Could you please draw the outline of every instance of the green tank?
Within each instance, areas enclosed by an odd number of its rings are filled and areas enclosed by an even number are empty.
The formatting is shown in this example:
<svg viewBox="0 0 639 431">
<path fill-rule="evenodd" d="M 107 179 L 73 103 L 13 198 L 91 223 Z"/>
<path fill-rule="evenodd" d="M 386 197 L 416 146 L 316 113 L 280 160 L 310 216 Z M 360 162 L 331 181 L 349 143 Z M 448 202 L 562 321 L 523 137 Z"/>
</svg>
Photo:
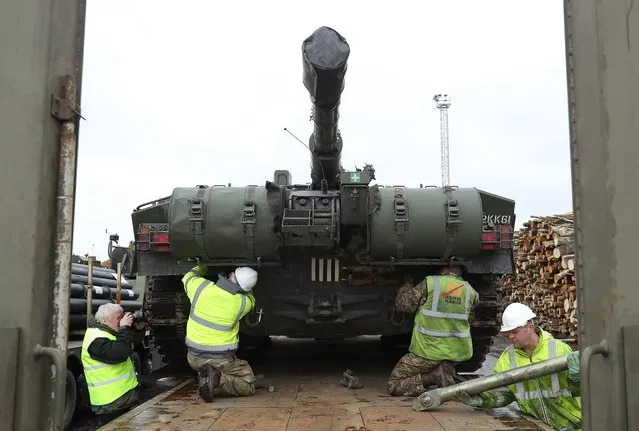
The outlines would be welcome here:
<svg viewBox="0 0 639 431">
<path fill-rule="evenodd" d="M 260 272 L 255 292 L 257 307 L 241 322 L 242 339 L 275 335 L 314 338 L 345 338 L 363 335 L 381 335 L 390 339 L 410 335 L 414 317 L 394 310 L 396 291 L 406 282 L 417 283 L 452 261 L 463 267 L 466 278 L 482 297 L 472 317 L 473 358 L 458 367 L 460 371 L 473 371 L 479 368 L 498 329 L 497 284 L 500 276 L 514 272 L 512 236 L 515 221 L 514 201 L 475 188 L 382 186 L 370 184 L 375 178 L 375 169 L 370 165 L 349 172 L 341 167 L 342 138 L 338 128 L 338 113 L 350 49 L 346 40 L 332 28 L 320 27 L 303 42 L 303 82 L 312 100 L 314 129 L 309 141 L 311 156 L 311 183 L 293 185 L 289 171 L 276 169 L 273 180 L 262 185 L 176 187 L 169 196 L 139 205 L 132 214 L 135 242 L 130 272 L 145 280 L 144 307 L 154 341 L 167 362 L 185 362 L 184 336 L 190 306 L 180 279 L 198 260 L 211 268 L 210 274 L 228 273 L 238 266 L 253 266 Z"/>
</svg>

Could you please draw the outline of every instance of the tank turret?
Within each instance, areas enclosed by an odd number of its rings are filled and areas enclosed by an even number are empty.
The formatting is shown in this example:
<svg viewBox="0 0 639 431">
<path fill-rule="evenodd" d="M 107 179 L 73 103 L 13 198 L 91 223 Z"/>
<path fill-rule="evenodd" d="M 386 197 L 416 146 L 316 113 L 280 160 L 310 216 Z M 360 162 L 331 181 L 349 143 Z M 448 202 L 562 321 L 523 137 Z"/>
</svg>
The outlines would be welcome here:
<svg viewBox="0 0 639 431">
<path fill-rule="evenodd" d="M 338 128 L 339 106 L 342 92 L 344 88 L 344 81 L 350 49 L 346 39 L 333 29 L 323 26 L 314 31 L 302 44 L 303 60 L 303 82 L 310 95 L 313 106 L 312 118 L 314 122 L 314 131 L 310 138 L 309 147 L 312 154 L 311 167 L 311 188 L 325 190 L 338 188 L 341 165 L 342 138 Z"/>
</svg>

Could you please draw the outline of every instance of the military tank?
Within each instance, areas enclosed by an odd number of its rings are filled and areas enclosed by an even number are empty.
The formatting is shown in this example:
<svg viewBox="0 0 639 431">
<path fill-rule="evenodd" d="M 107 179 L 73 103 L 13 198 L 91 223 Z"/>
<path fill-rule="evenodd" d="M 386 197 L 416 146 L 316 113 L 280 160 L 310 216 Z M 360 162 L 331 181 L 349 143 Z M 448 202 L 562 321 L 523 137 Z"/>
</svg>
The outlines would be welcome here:
<svg viewBox="0 0 639 431">
<path fill-rule="evenodd" d="M 451 261 L 463 267 L 465 277 L 479 293 L 481 300 L 472 315 L 473 358 L 459 366 L 459 371 L 473 371 L 480 367 L 498 328 L 497 284 L 500 276 L 514 271 L 512 236 L 515 220 L 514 201 L 475 188 L 382 186 L 372 183 L 376 173 L 372 165 L 347 171 L 341 166 L 342 138 L 337 125 L 350 48 L 345 38 L 330 27 L 320 27 L 302 43 L 303 83 L 310 95 L 314 128 L 308 145 L 311 155 L 310 183 L 294 184 L 288 170 L 275 170 L 273 179 L 264 185 L 175 187 L 170 195 L 138 206 L 131 214 L 135 235 L 134 266 L 138 278 L 145 277 L 144 307 L 154 342 L 167 363 L 186 361 L 184 338 L 190 303 L 181 284 L 181 276 L 198 262 L 208 266 L 211 275 L 227 273 L 239 266 L 256 267 L 260 276 L 255 290 L 256 308 L 241 321 L 241 339 L 276 335 L 309 338 L 345 338 L 374 334 L 392 338 L 411 334 L 414 316 L 396 311 L 394 304 L 397 291 L 405 282 L 417 283 Z"/>
</svg>

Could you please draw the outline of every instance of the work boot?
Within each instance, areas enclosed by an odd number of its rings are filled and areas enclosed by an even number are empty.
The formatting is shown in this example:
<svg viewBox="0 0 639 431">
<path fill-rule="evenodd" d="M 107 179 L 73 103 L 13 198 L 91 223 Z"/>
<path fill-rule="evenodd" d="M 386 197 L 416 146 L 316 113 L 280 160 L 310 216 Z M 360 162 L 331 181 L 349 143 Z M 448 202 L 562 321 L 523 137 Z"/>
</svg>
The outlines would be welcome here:
<svg viewBox="0 0 639 431">
<path fill-rule="evenodd" d="M 455 383 L 453 376 L 454 374 L 454 366 L 451 373 L 451 368 L 452 364 L 442 363 L 435 368 L 425 376 L 422 378 L 422 382 L 423 386 L 427 389 L 434 385 L 437 388 L 441 388 L 454 385 Z"/>
<path fill-rule="evenodd" d="M 271 384 L 269 384 L 268 380 L 266 380 L 263 374 L 259 374 L 255 376 L 255 380 L 254 385 L 256 389 L 266 389 L 270 392 L 274 392 L 275 388 L 275 386 Z"/>
<path fill-rule="evenodd" d="M 455 385 L 455 381 L 454 376 L 456 372 L 455 368 L 453 363 L 448 362 L 444 362 L 438 367 L 439 381 L 440 388 L 451 386 Z"/>
<path fill-rule="evenodd" d="M 437 387 L 438 385 L 436 379 L 437 376 L 435 375 L 434 370 L 427 374 L 422 377 L 422 381 L 423 387 L 427 390 L 428 390 L 433 386 Z"/>
<path fill-rule="evenodd" d="M 214 395 L 214 391 L 219 385 L 221 374 L 220 372 L 211 366 L 207 365 L 200 370 L 199 375 L 199 393 L 201 397 L 205 402 L 209 403 L 213 401 Z"/>
</svg>

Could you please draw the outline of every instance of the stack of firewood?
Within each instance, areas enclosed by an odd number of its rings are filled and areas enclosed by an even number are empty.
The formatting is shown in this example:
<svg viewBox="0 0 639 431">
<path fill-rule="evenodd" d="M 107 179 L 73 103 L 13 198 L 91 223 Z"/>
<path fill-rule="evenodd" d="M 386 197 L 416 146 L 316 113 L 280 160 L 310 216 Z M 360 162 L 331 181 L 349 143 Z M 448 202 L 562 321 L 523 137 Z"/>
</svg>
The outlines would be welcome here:
<svg viewBox="0 0 639 431">
<path fill-rule="evenodd" d="M 578 332 L 575 266 L 574 226 L 572 213 L 545 217 L 532 216 L 514 235 L 514 252 L 516 267 L 515 274 L 503 277 L 500 295 L 504 306 L 512 302 L 520 302 L 530 306 L 537 315 L 537 323 L 546 330 L 560 337 L 577 337 Z"/>
</svg>

